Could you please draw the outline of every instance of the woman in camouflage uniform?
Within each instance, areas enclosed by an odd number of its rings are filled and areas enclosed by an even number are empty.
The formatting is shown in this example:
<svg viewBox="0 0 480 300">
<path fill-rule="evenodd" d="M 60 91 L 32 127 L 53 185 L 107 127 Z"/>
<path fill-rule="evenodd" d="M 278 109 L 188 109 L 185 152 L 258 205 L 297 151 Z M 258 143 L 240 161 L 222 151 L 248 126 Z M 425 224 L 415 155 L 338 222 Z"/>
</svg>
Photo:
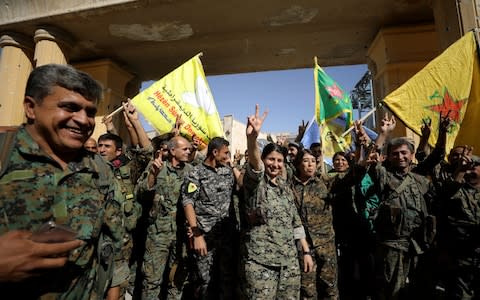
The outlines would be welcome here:
<svg viewBox="0 0 480 300">
<path fill-rule="evenodd" d="M 293 193 L 289 185 L 281 176 L 286 153 L 285 148 L 272 143 L 265 146 L 261 156 L 257 144 L 257 138 L 266 115 L 259 117 L 259 109 L 257 104 L 255 115 L 249 117 L 247 128 L 247 140 L 249 160 L 244 179 L 244 186 L 246 199 L 243 213 L 247 224 L 244 229 L 244 237 L 242 251 L 242 297 L 249 299 L 298 299 L 300 295 L 300 271 L 295 244 L 295 240 L 299 240 L 302 246 L 304 262 L 303 268 L 305 272 L 312 271 L 313 262 L 301 220 L 295 207 Z"/>
<path fill-rule="evenodd" d="M 304 149 L 299 152 L 294 162 L 296 173 L 292 180 L 292 187 L 295 197 L 295 204 L 297 208 L 306 232 L 306 236 L 316 267 L 312 273 L 302 273 L 301 280 L 301 299 L 338 299 L 337 278 L 337 261 L 335 245 L 335 234 L 333 228 L 333 219 L 331 203 L 328 198 L 328 190 L 323 180 L 315 175 L 317 168 L 317 162 L 315 157 L 310 150 Z"/>
</svg>

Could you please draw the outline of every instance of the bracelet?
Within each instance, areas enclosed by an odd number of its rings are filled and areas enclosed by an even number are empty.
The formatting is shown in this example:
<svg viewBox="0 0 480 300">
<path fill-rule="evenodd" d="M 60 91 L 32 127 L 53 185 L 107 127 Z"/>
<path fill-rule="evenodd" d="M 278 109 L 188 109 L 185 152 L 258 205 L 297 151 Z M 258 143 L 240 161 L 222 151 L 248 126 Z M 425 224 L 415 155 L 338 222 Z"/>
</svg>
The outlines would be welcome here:
<svg viewBox="0 0 480 300">
<path fill-rule="evenodd" d="M 313 254 L 311 250 L 307 250 L 309 251 L 303 251 L 303 252 L 304 257 L 306 255 L 313 256 Z"/>
<path fill-rule="evenodd" d="M 203 233 L 201 229 L 200 229 L 196 226 L 192 227 L 191 228 L 193 236 L 194 237 L 198 237 L 203 235 Z"/>
</svg>

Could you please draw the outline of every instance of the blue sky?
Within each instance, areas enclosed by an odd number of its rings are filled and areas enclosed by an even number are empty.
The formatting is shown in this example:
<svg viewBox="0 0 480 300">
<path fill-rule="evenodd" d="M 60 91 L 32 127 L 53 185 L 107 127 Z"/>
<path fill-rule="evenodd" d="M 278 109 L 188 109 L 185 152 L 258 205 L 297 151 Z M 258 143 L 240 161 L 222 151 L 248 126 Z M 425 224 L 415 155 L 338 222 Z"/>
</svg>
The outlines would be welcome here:
<svg viewBox="0 0 480 300">
<path fill-rule="evenodd" d="M 233 115 L 236 120 L 246 122 L 247 117 L 254 112 L 256 102 L 260 105 L 261 112 L 267 108 L 269 113 L 263 127 L 263 131 L 272 133 L 289 132 L 295 133 L 302 120 L 309 121 L 314 115 L 314 83 L 313 68 L 236 74 L 212 76 L 206 76 L 220 116 Z M 367 65 L 353 65 L 349 66 L 329 67 L 324 69 L 344 90 L 349 93 L 367 70 Z M 154 82 L 146 82 L 142 86 L 143 90 Z"/>
</svg>

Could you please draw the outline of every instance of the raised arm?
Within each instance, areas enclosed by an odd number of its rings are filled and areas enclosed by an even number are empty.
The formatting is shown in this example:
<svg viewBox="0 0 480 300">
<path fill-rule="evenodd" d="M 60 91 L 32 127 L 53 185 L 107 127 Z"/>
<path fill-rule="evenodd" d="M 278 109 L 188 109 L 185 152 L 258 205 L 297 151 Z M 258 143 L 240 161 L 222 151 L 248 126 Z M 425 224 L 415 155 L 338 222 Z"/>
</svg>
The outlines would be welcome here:
<svg viewBox="0 0 480 300">
<path fill-rule="evenodd" d="M 379 149 L 383 149 L 383 147 L 386 141 L 389 137 L 391 133 L 395 129 L 396 125 L 396 120 L 393 114 L 390 118 L 387 113 L 385 113 L 383 118 L 381 122 L 380 133 L 377 138 L 375 142 L 377 146 Z"/>
<path fill-rule="evenodd" d="M 255 109 L 255 114 L 248 117 L 246 132 L 247 140 L 247 148 L 249 159 L 249 163 L 253 170 L 260 171 L 262 163 L 261 162 L 260 152 L 257 145 L 257 139 L 261 129 L 263 123 L 268 113 L 266 110 L 260 117 L 259 114 L 259 106 L 257 103 Z"/>
<path fill-rule="evenodd" d="M 128 99 L 128 101 L 121 104 L 124 105 L 124 110 L 134 129 L 137 136 L 140 147 L 145 148 L 151 146 L 151 142 L 146 133 L 143 127 L 139 118 L 138 113 L 135 107 L 131 103 L 130 99 Z"/>
</svg>

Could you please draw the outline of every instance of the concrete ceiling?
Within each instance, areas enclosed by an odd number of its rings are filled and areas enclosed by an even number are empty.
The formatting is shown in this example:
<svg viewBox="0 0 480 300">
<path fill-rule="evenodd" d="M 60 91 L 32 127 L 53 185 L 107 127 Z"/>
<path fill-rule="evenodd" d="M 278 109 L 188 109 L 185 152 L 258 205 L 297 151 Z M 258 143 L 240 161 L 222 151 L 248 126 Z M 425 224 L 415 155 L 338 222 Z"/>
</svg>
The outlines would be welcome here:
<svg viewBox="0 0 480 300">
<path fill-rule="evenodd" d="M 58 5 L 52 8 L 51 0 L 0 0 L 0 31 L 16 31 L 32 36 L 37 26 L 44 24 L 53 25 L 70 33 L 73 38 L 73 45 L 69 56 L 72 63 L 104 58 L 110 58 L 143 80 L 159 78 L 199 52 L 203 52 L 202 62 L 208 75 L 312 67 L 314 55 L 322 66 L 355 64 L 366 63 L 366 51 L 380 28 L 393 25 L 424 23 L 433 23 L 433 11 L 429 4 L 432 0 L 339 0 L 335 1 L 303 0 L 290 1 L 272 0 L 217 1 L 197 0 L 92 0 L 88 1 L 72 0 L 53 1 Z"/>
</svg>

